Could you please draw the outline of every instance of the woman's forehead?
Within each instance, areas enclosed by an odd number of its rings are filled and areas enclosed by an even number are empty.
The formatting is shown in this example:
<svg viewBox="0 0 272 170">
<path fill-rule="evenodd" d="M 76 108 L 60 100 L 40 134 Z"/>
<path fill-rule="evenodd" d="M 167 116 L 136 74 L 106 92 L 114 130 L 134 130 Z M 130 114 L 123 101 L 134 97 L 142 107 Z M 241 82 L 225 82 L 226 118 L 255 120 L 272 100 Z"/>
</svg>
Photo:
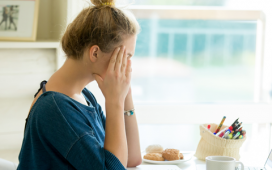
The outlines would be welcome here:
<svg viewBox="0 0 272 170">
<path fill-rule="evenodd" d="M 136 42 L 136 35 L 132 35 L 134 36 L 129 36 L 126 38 L 124 40 L 122 44 L 123 45 L 127 48 L 126 49 L 127 55 L 132 56 L 133 56 L 135 50 Z"/>
</svg>

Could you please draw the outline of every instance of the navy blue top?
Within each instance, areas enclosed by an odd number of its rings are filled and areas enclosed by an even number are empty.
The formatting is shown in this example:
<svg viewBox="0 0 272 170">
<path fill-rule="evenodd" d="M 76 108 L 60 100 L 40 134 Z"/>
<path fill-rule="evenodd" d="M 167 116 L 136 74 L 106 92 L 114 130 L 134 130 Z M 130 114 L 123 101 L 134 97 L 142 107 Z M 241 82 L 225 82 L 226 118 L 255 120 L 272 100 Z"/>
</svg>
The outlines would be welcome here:
<svg viewBox="0 0 272 170">
<path fill-rule="evenodd" d="M 31 109 L 26 126 L 21 150 L 19 156 L 19 161 L 18 170 L 43 170 L 47 169 L 56 170 L 68 170 L 72 169 L 85 170 L 107 170 L 105 169 L 121 170 L 125 169 L 117 157 L 116 157 L 110 152 L 104 149 L 105 127 L 105 116 L 100 106 L 93 95 L 88 89 L 84 88 L 82 92 L 89 104 L 89 107 L 77 101 L 62 93 L 51 91 L 44 92 L 37 100 Z"/>
</svg>

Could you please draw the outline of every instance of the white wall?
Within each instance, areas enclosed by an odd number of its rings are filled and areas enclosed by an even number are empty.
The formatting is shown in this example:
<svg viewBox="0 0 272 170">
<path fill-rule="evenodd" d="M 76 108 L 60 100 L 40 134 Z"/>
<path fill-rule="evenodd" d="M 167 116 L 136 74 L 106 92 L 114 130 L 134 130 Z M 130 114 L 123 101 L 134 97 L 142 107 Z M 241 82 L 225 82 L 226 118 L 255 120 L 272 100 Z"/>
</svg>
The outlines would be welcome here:
<svg viewBox="0 0 272 170">
<path fill-rule="evenodd" d="M 33 97 L 35 93 L 39 88 L 39 85 L 42 80 L 47 80 L 54 72 L 56 67 L 55 58 L 55 53 L 56 55 L 55 49 L 0 49 L 0 99 L 13 98 L 18 98 Z"/>
</svg>

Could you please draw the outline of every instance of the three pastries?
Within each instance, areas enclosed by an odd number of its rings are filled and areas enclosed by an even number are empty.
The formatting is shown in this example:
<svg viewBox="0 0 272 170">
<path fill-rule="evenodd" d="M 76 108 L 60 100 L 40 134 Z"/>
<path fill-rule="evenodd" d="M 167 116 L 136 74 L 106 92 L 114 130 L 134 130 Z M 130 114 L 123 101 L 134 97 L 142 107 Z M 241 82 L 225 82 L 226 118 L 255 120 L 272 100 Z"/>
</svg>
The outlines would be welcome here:
<svg viewBox="0 0 272 170">
<path fill-rule="evenodd" d="M 162 146 L 158 145 L 151 145 L 146 148 L 146 155 L 144 155 L 144 159 L 152 160 L 157 161 L 163 161 L 167 160 L 170 161 L 183 159 L 183 154 L 178 151 L 180 150 L 174 149 L 166 149 L 164 150 Z"/>
</svg>

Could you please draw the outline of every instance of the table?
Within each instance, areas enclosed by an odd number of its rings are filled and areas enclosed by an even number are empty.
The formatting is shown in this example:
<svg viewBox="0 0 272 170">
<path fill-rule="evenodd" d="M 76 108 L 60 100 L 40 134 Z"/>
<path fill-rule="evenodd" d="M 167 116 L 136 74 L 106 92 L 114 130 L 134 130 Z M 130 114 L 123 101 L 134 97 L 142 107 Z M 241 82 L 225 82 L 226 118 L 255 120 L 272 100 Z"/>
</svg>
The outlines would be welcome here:
<svg viewBox="0 0 272 170">
<path fill-rule="evenodd" d="M 262 167 L 264 164 L 268 155 L 263 155 L 261 156 L 259 155 L 260 160 L 256 159 L 256 156 L 248 153 L 240 153 L 241 157 L 240 161 L 242 161 L 243 162 L 245 166 L 249 166 Z M 196 165 L 200 164 L 205 165 L 205 161 L 200 160 L 193 156 L 191 160 L 188 161 L 177 165 L 177 166 L 183 170 L 196 170 Z M 153 165 L 155 164 L 151 164 L 143 162 L 141 165 Z"/>
</svg>

